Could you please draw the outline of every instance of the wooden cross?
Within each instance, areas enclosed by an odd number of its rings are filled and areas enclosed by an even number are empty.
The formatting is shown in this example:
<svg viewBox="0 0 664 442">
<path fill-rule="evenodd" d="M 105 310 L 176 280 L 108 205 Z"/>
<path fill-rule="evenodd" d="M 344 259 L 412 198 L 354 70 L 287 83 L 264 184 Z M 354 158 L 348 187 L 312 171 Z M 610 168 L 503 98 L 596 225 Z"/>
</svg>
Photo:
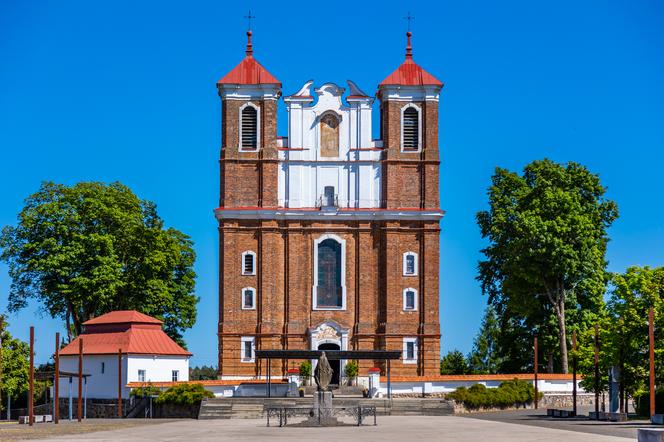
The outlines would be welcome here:
<svg viewBox="0 0 664 442">
<path fill-rule="evenodd" d="M 248 14 L 249 15 L 244 16 L 248 21 L 248 31 L 251 31 L 251 20 L 256 17 L 251 15 L 251 11 L 249 9 Z"/>
<path fill-rule="evenodd" d="M 411 27 L 411 21 L 416 17 L 411 16 L 410 12 L 408 12 L 407 16 L 402 18 L 407 19 L 408 24 L 407 25 L 407 31 L 409 31 L 410 33 Z"/>
</svg>

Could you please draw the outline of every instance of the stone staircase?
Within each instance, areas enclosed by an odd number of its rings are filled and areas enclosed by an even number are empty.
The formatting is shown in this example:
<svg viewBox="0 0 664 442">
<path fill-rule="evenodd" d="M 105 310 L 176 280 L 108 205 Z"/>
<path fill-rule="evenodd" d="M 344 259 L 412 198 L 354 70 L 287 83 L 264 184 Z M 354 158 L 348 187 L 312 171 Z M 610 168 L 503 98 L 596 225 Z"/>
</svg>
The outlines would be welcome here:
<svg viewBox="0 0 664 442">
<path fill-rule="evenodd" d="M 443 399 L 430 398 L 414 399 L 407 399 L 393 399 L 391 407 L 391 415 L 416 415 L 435 416 L 454 415 L 454 407 L 453 402 Z"/>
<path fill-rule="evenodd" d="M 296 398 L 246 398 L 238 397 L 234 398 L 212 398 L 202 401 L 198 419 L 226 419 L 235 418 L 254 419 L 264 417 L 263 410 L 266 405 L 303 406 L 311 406 L 313 401 L 312 397 Z M 454 414 L 454 408 L 452 403 L 443 399 L 428 398 L 424 399 L 376 399 L 370 399 L 338 396 L 333 399 L 333 406 L 348 407 L 363 405 L 376 407 L 377 415 L 418 415 L 441 416 Z"/>
</svg>

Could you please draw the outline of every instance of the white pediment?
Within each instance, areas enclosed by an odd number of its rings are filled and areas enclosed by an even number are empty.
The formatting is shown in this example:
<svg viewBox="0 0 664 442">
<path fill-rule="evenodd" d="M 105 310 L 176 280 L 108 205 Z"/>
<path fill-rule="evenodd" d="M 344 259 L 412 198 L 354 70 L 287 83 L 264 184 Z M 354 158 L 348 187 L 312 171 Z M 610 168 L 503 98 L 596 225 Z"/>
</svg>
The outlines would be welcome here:
<svg viewBox="0 0 664 442">
<path fill-rule="evenodd" d="M 327 110 L 334 110 L 338 112 L 345 108 L 342 103 L 342 96 L 345 90 L 334 83 L 326 83 L 313 91 L 318 97 L 318 102 L 311 108 L 320 112 Z"/>
</svg>

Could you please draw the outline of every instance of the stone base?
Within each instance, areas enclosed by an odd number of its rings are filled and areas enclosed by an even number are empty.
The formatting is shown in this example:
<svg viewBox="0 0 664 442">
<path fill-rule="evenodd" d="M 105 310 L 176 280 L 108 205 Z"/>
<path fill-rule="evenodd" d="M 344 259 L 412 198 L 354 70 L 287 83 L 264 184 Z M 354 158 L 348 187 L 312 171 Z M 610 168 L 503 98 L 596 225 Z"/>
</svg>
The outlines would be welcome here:
<svg viewBox="0 0 664 442">
<path fill-rule="evenodd" d="M 328 391 L 316 391 L 314 394 L 314 398 L 313 415 L 300 425 L 307 426 L 336 426 L 341 424 L 333 415 L 332 400 L 332 392 Z"/>
<path fill-rule="evenodd" d="M 664 442 L 664 429 L 637 429 L 637 438 L 638 442 Z"/>
</svg>

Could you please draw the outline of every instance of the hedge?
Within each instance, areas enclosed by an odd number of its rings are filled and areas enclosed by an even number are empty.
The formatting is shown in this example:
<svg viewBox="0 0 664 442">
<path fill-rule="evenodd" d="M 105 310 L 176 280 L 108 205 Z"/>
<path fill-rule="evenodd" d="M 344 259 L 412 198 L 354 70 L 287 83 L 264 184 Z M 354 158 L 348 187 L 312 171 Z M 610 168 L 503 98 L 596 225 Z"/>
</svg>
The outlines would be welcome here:
<svg viewBox="0 0 664 442">
<path fill-rule="evenodd" d="M 487 388 L 481 384 L 476 384 L 468 388 L 462 387 L 457 388 L 454 392 L 447 394 L 447 399 L 452 399 L 459 403 L 463 403 L 468 409 L 491 408 L 504 408 L 531 403 L 535 397 L 535 392 L 532 384 L 523 380 L 513 379 L 515 380 L 502 382 L 497 388 Z M 539 397 L 544 396 L 540 392 Z"/>
<path fill-rule="evenodd" d="M 648 417 L 650 410 L 650 401 L 649 391 L 643 391 L 634 395 L 635 408 L 637 413 L 639 416 Z M 655 409 L 656 413 L 660 414 L 664 413 L 664 389 L 656 389 L 655 400 Z"/>
<path fill-rule="evenodd" d="M 159 404 L 170 403 L 184 405 L 192 405 L 200 402 L 205 398 L 210 398 L 215 397 L 213 393 L 204 389 L 203 385 L 199 384 L 178 384 L 168 389 L 164 392 L 156 399 L 156 403 Z"/>
</svg>

